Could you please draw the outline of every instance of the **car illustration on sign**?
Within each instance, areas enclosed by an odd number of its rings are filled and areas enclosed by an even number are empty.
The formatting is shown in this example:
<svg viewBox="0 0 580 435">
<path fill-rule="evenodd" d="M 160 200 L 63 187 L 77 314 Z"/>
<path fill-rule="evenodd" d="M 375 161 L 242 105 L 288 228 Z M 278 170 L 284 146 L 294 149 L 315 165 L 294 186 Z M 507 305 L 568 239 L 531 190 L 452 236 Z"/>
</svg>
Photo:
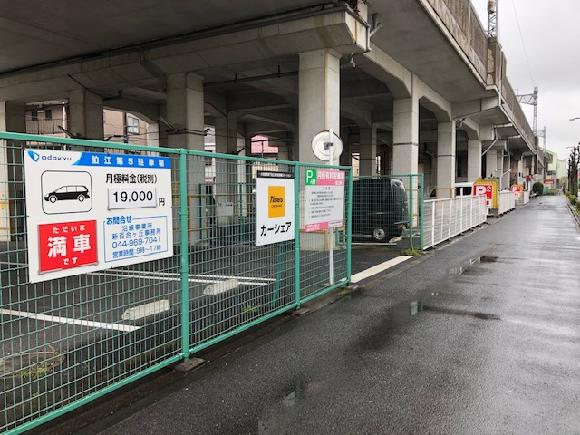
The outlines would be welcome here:
<svg viewBox="0 0 580 435">
<path fill-rule="evenodd" d="M 44 200 L 49 202 L 54 203 L 58 200 L 77 200 L 83 202 L 86 198 L 90 198 L 89 191 L 86 186 L 80 185 L 68 185 L 66 186 L 62 186 L 58 188 L 44 196 Z"/>
</svg>

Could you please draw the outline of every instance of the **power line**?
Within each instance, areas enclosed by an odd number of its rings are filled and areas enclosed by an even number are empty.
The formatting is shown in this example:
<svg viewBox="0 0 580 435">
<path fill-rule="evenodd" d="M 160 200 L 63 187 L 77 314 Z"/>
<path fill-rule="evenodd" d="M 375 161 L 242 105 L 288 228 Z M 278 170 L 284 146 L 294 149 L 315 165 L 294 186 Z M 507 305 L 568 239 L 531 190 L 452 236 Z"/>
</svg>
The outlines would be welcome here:
<svg viewBox="0 0 580 435">
<path fill-rule="evenodd" d="M 516 23 L 519 35 L 526 61 L 529 76 L 533 85 L 537 84 L 536 83 L 532 70 L 525 42 L 524 41 L 523 35 L 520 24 L 519 18 L 515 4 L 515 0 L 511 0 L 512 7 L 514 12 Z"/>
</svg>

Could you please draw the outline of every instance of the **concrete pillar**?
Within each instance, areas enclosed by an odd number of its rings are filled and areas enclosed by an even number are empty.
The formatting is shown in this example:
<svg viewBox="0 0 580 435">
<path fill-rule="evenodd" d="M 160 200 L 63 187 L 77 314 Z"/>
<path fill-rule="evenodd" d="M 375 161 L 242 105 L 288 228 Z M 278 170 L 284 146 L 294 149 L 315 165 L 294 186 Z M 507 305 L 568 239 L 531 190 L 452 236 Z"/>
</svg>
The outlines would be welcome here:
<svg viewBox="0 0 580 435">
<path fill-rule="evenodd" d="M 225 116 L 216 118 L 215 127 L 216 152 L 220 153 L 229 154 L 235 153 L 237 151 L 238 131 L 238 122 L 237 115 L 231 111 Z"/>
<path fill-rule="evenodd" d="M 507 190 L 510 188 L 511 168 L 511 158 L 509 153 L 504 154 L 503 170 L 504 174 L 502 178 L 502 184 L 501 189 L 503 190 Z"/>
<path fill-rule="evenodd" d="M 481 161 L 482 145 L 480 140 L 468 140 L 468 181 L 472 182 L 481 177 Z"/>
<path fill-rule="evenodd" d="M 435 188 L 435 197 L 436 195 L 437 177 L 438 159 L 436 155 L 434 155 L 431 159 L 431 173 L 429 183 L 429 190 L 427 193 L 428 196 L 431 197 L 431 193 Z"/>
<path fill-rule="evenodd" d="M 341 138 L 343 142 L 343 151 L 340 157 L 340 164 L 344 166 L 352 166 L 352 149 L 350 133 L 348 128 L 341 128 Z"/>
<path fill-rule="evenodd" d="M 165 134 L 160 132 L 160 143 L 164 144 L 165 140 L 169 148 L 184 148 L 194 150 L 204 150 L 205 139 L 204 132 L 204 105 L 203 82 L 200 76 L 189 73 L 175 73 L 167 76 L 167 98 L 165 110 L 166 119 L 170 126 L 163 126 L 180 131 L 187 130 L 189 133 L 174 134 L 170 130 L 165 138 Z M 205 180 L 205 159 L 200 157 L 188 156 L 187 163 L 187 176 L 189 203 L 189 210 L 192 215 L 189 226 L 189 235 L 190 243 L 194 243 L 209 236 L 207 230 L 210 225 L 205 214 L 207 200 Z M 174 213 L 174 240 L 180 240 L 176 237 L 179 227 L 178 216 Z M 192 216 L 197 213 L 196 219 Z M 174 210 L 178 210 L 175 204 Z"/>
<path fill-rule="evenodd" d="M 0 241 L 5 242 L 10 241 L 13 236 L 24 236 L 24 196 L 22 158 L 22 153 L 16 150 L 24 145 L 19 143 L 10 144 L 6 141 L 0 139 Z M 0 101 L 0 131 L 5 131 L 25 133 L 26 129 L 24 104 Z"/>
<path fill-rule="evenodd" d="M 332 50 L 324 49 L 300 53 L 299 82 L 299 128 L 298 159 L 302 162 L 319 162 L 312 150 L 311 143 L 314 136 L 319 132 L 323 130 L 333 129 L 337 134 L 340 130 L 340 55 Z"/>
<path fill-rule="evenodd" d="M 215 175 L 214 193 L 217 206 L 222 208 L 221 212 L 226 210 L 228 204 L 234 205 L 237 191 L 238 175 L 242 172 L 240 166 L 244 166 L 244 161 L 221 159 L 217 158 L 215 166 Z M 237 115 L 232 112 L 225 116 L 216 118 L 215 127 L 216 152 L 226 154 L 237 154 L 238 144 L 238 122 Z M 222 219 L 225 223 L 226 219 Z"/>
<path fill-rule="evenodd" d="M 409 174 L 414 174 L 418 173 L 419 131 L 419 101 L 414 97 L 404 99 L 398 99 L 393 101 L 393 152 L 392 175 Z"/>
<path fill-rule="evenodd" d="M 486 175 L 485 173 L 486 178 L 498 178 L 498 151 L 494 149 L 490 149 L 486 154 Z"/>
<path fill-rule="evenodd" d="M 437 180 L 437 198 L 453 198 L 455 193 L 456 155 L 456 124 L 454 120 L 450 122 L 440 122 L 438 125 L 438 147 Z"/>
<path fill-rule="evenodd" d="M 499 180 L 498 188 L 501 190 L 501 187 L 503 183 L 504 162 L 504 150 L 502 149 L 497 152 L 497 160 L 498 158 L 497 165 L 497 177 Z"/>
<path fill-rule="evenodd" d="M 278 151 L 277 158 L 279 160 L 290 160 L 290 154 L 288 146 L 286 145 L 287 146 L 282 146 L 278 147 Z"/>
<path fill-rule="evenodd" d="M 369 128 L 360 128 L 359 142 L 360 141 L 359 147 L 360 173 L 361 176 L 376 176 L 376 164 L 377 136 L 376 127 L 371 127 Z"/>
<path fill-rule="evenodd" d="M 104 135 L 103 128 L 103 102 L 101 97 L 85 89 L 78 89 L 73 91 L 69 95 L 69 109 L 68 130 L 82 138 L 102 140 Z"/>
<path fill-rule="evenodd" d="M 177 134 L 170 134 L 168 138 L 168 146 L 174 148 L 183 148 L 200 150 L 204 150 L 204 105 L 203 82 L 202 78 L 192 73 L 175 73 L 167 76 L 167 94 L 166 117 L 171 126 L 178 130 L 187 130 L 191 133 Z"/>
</svg>

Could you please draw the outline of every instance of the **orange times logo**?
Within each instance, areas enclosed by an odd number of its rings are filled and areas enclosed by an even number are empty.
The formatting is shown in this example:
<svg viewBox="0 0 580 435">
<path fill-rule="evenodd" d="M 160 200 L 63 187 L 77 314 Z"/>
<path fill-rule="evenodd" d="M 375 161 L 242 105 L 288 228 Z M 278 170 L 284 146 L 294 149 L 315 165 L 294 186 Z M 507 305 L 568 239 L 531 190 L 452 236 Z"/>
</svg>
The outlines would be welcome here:
<svg viewBox="0 0 580 435">
<path fill-rule="evenodd" d="M 285 205 L 286 201 L 285 188 L 284 186 L 268 186 L 268 218 L 278 218 L 285 217 Z"/>
</svg>

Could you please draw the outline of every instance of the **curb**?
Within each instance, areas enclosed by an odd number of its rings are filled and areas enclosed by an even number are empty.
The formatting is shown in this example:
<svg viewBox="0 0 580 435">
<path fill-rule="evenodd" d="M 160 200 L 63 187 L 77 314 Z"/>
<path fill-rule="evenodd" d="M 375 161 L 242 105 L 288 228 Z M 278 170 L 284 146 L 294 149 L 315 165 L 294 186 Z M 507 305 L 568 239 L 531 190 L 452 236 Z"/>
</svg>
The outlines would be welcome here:
<svg viewBox="0 0 580 435">
<path fill-rule="evenodd" d="M 569 201 L 566 201 L 566 203 L 570 212 L 572 215 L 577 225 L 580 227 L 580 216 L 578 213 L 570 203 Z"/>
</svg>

